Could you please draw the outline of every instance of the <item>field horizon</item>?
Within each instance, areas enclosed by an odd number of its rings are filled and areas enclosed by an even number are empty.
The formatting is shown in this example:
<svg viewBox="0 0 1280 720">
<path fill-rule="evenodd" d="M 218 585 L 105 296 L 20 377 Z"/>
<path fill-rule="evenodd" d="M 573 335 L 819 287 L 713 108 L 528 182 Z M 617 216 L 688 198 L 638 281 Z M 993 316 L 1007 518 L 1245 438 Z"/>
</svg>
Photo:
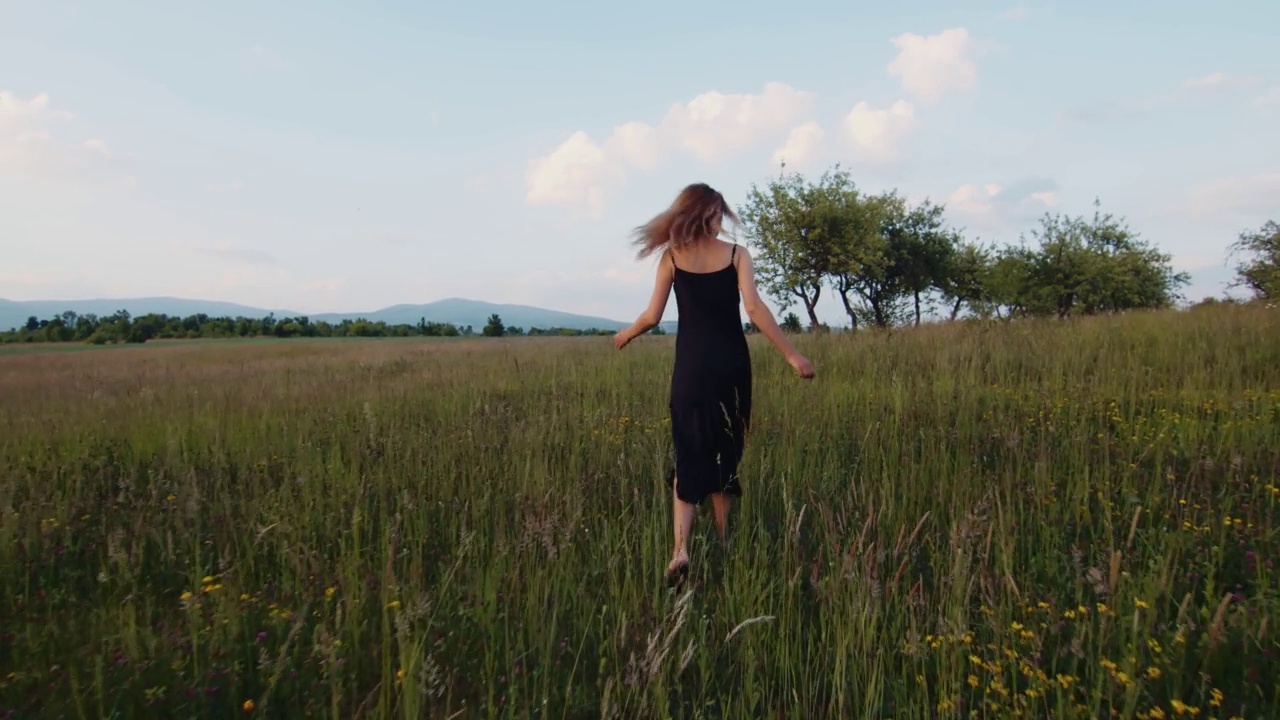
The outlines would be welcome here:
<svg viewBox="0 0 1280 720">
<path fill-rule="evenodd" d="M 671 543 L 666 406 L 674 337 L 641 337 L 620 354 L 606 338 L 320 339 L 161 342 L 110 351 L 0 353 L 0 717 L 670 718 L 1273 717 L 1280 709 L 1280 642 L 1276 638 L 1280 549 L 1280 313 L 1255 303 L 1055 321 L 963 322 L 894 330 L 793 336 L 819 374 L 803 383 L 760 335 L 751 336 L 756 406 L 731 542 L 721 547 L 704 511 L 695 526 L 689 587 L 677 594 L 662 583 Z"/>
</svg>

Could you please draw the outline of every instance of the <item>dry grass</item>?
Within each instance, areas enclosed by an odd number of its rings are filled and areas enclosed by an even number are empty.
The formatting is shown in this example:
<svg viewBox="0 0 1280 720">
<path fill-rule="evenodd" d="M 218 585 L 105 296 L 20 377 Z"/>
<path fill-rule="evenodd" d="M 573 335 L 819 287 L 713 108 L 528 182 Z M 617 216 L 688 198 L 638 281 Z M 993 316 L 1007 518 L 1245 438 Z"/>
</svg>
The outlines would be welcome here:
<svg viewBox="0 0 1280 720">
<path fill-rule="evenodd" d="M 707 519 L 699 523 L 690 593 L 675 597 L 661 583 L 670 541 L 665 408 L 672 339 L 647 337 L 620 355 L 605 338 L 242 342 L 0 355 L 0 717 L 196 716 L 513 718 L 784 717 L 1272 717 L 1280 707 L 1276 512 L 1280 498 L 1280 315 L 1262 308 L 1220 308 L 1073 322 L 946 326 L 892 334 L 800 339 L 821 375 L 804 385 L 756 339 L 757 416 L 746 461 L 746 493 L 730 548 L 717 550 Z"/>
</svg>

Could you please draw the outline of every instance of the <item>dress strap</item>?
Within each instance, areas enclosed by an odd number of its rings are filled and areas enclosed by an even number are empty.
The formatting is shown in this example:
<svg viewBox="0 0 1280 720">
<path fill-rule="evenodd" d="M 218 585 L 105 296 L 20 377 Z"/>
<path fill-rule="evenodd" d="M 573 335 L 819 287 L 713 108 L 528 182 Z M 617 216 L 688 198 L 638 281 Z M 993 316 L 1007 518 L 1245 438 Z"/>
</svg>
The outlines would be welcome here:
<svg viewBox="0 0 1280 720">
<path fill-rule="evenodd" d="M 734 243 L 732 247 L 731 254 L 731 265 L 734 265 L 736 260 L 736 251 L 738 247 L 738 243 Z"/>
</svg>

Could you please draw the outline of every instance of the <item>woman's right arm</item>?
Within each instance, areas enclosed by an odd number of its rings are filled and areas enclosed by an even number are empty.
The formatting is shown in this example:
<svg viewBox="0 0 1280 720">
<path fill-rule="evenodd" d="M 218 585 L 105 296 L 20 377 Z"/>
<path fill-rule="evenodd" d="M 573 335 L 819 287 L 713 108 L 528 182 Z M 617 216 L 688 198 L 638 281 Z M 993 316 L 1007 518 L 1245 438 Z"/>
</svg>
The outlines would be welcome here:
<svg viewBox="0 0 1280 720">
<path fill-rule="evenodd" d="M 802 378 L 808 379 L 814 377 L 814 372 L 809 361 L 793 347 L 779 326 L 772 313 L 759 296 L 755 281 L 753 263 L 750 253 L 743 247 L 737 255 L 741 258 L 737 266 L 738 282 L 742 295 L 744 307 L 750 320 L 784 357 Z"/>
</svg>

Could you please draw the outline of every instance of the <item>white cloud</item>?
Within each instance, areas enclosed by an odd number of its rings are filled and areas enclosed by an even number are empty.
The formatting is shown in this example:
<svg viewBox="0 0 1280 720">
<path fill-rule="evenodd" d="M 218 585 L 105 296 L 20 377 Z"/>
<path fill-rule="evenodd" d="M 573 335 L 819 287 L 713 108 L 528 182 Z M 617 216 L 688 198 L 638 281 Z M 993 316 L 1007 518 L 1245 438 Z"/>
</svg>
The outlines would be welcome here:
<svg viewBox="0 0 1280 720">
<path fill-rule="evenodd" d="M 1057 206 L 1058 200 L 1056 193 L 1052 191 L 1045 191 L 1041 192 L 1034 192 L 1028 195 L 1028 200 L 1032 203 L 1037 203 L 1045 208 L 1052 208 Z"/>
<path fill-rule="evenodd" d="M 892 44 L 900 50 L 888 67 L 888 76 L 901 78 L 903 89 L 926 106 L 936 103 L 949 91 L 969 91 L 977 84 L 977 73 L 974 59 L 976 48 L 966 28 L 951 28 L 934 35 L 924 36 L 911 33 L 904 33 L 892 39 Z"/>
<path fill-rule="evenodd" d="M 984 229 L 1005 228 L 1009 222 L 1048 211 L 1058 205 L 1058 198 L 1051 181 L 1034 179 L 1017 182 L 1008 188 L 996 183 L 960 185 L 946 200 L 945 206 L 948 213 L 967 223 L 972 223 Z"/>
<path fill-rule="evenodd" d="M 1191 187 L 1186 191 L 1186 201 L 1178 206 L 1177 211 L 1196 219 L 1211 219 L 1228 215 L 1240 218 L 1259 218 L 1265 215 L 1273 215 L 1280 206 L 1277 200 L 1280 196 L 1280 172 L 1264 172 L 1255 174 L 1221 178 Z"/>
<path fill-rule="evenodd" d="M 580 207 L 592 217 L 601 214 L 608 195 L 626 182 L 629 169 L 651 170 L 673 152 L 684 152 L 707 164 L 722 161 L 749 149 L 765 139 L 783 133 L 811 110 L 815 95 L 782 83 L 770 82 L 759 93 L 727 94 L 716 91 L 705 92 L 686 103 L 673 103 L 657 125 L 635 120 L 617 126 L 602 143 L 580 129 L 549 153 L 530 162 L 526 169 L 526 203 L 532 206 L 563 205 Z"/>
<path fill-rule="evenodd" d="M 16 124 L 26 120 L 41 118 L 72 119 L 70 113 L 49 109 L 49 96 L 44 92 L 27 101 L 23 101 L 10 91 L 0 91 L 0 127 L 6 127 L 11 123 Z"/>
<path fill-rule="evenodd" d="M 698 96 L 686 104 L 675 104 L 670 108 L 659 129 L 660 133 L 671 138 L 676 145 L 690 152 L 704 162 L 713 162 L 725 159 L 749 148 L 764 137 L 785 131 L 799 117 L 807 113 L 815 97 L 813 93 L 799 91 L 783 83 L 767 83 L 762 94 L 723 94 L 714 90 Z"/>
<path fill-rule="evenodd" d="M 548 155 L 530 162 L 526 178 L 528 189 L 526 200 L 531 206 L 560 205 L 580 205 L 590 216 L 597 216 L 602 212 L 605 194 L 625 181 L 625 160 L 610 155 L 583 131 L 578 131 Z"/>
<path fill-rule="evenodd" d="M 616 127 L 608 141 L 609 151 L 621 159 L 624 163 L 646 170 L 655 168 L 663 155 L 662 139 L 657 129 L 643 122 L 631 121 Z"/>
<path fill-rule="evenodd" d="M 1276 104 L 1280 104 L 1280 85 L 1275 85 L 1265 92 L 1255 97 L 1254 104 L 1258 106 L 1264 106 Z"/>
<path fill-rule="evenodd" d="M 27 179 L 57 176 L 72 170 L 83 169 L 95 155 L 100 159 L 109 156 L 105 141 L 94 138 L 75 143 L 63 142 L 54 131 L 55 127 L 73 120 L 71 113 L 53 108 L 48 95 L 42 92 L 25 101 L 10 91 L 0 91 L 0 174 Z"/>
<path fill-rule="evenodd" d="M 1221 72 L 1215 72 L 1207 75 L 1188 79 L 1182 85 L 1183 91 L 1196 94 L 1217 92 L 1256 86 L 1262 82 L 1259 77 L 1231 75 Z"/>
<path fill-rule="evenodd" d="M 784 163 L 794 168 L 804 167 L 814 158 L 823 143 L 824 132 L 819 124 L 811 121 L 792 129 L 783 145 L 773 152 L 772 165 L 776 167 Z"/>
<path fill-rule="evenodd" d="M 963 185 L 956 189 L 946 201 L 946 207 L 956 213 L 968 216 L 984 216 L 992 212 L 994 199 L 999 195 L 1002 189 L 998 184 L 990 183 L 985 185 L 967 184 Z"/>
<path fill-rule="evenodd" d="M 883 162 L 897 158 L 899 143 L 915 126 L 914 108 L 910 102 L 899 100 L 886 109 L 874 109 L 864 101 L 857 104 L 844 119 L 844 129 L 846 137 L 853 147 L 856 160 L 868 162 Z"/>
</svg>

